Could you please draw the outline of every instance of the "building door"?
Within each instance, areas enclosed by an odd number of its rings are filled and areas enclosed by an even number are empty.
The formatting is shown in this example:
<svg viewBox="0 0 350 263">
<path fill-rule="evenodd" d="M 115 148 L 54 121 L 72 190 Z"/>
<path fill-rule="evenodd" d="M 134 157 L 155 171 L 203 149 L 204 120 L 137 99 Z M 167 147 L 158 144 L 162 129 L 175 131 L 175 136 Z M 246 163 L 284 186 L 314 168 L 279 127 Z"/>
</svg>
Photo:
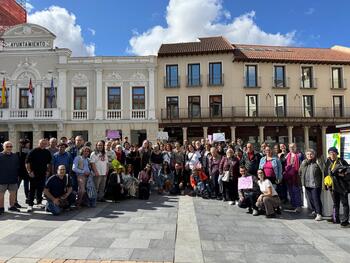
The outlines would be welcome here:
<svg viewBox="0 0 350 263">
<path fill-rule="evenodd" d="M 37 145 L 38 142 L 33 142 L 33 132 L 29 132 L 30 131 L 26 132 L 20 132 L 19 134 L 19 138 L 22 139 L 26 139 L 30 141 L 30 149 L 34 148 L 33 147 L 33 145 Z"/>
<path fill-rule="evenodd" d="M 57 131 L 44 131 L 44 138 L 49 140 L 51 138 L 57 138 Z"/>
<path fill-rule="evenodd" d="M 134 144 L 138 144 L 136 145 L 142 146 L 143 141 L 147 139 L 147 134 L 146 130 L 131 130 L 131 143 Z"/>
</svg>

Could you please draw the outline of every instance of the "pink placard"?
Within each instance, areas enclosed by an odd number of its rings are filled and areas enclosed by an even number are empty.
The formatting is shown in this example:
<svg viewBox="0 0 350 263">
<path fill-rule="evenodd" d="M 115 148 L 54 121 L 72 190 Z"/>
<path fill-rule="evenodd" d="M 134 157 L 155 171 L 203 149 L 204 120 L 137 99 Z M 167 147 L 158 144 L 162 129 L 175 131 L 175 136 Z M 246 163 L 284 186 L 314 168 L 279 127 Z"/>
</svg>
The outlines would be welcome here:
<svg viewBox="0 0 350 263">
<path fill-rule="evenodd" d="M 239 177 L 238 180 L 238 188 L 239 190 L 246 189 L 252 189 L 253 187 L 253 180 L 252 176 L 248 176 L 244 177 Z"/>
<path fill-rule="evenodd" d="M 115 139 L 120 138 L 120 134 L 118 130 L 107 130 L 107 135 L 106 137 L 110 139 Z"/>
</svg>

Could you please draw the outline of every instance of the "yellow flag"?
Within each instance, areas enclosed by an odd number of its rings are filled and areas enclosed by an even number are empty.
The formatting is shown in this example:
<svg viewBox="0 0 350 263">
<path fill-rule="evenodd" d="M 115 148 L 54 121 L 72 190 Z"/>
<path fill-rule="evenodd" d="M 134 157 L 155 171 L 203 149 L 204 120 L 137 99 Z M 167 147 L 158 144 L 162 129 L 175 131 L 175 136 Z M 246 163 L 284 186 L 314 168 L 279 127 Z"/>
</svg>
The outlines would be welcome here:
<svg viewBox="0 0 350 263">
<path fill-rule="evenodd" d="M 1 97 L 2 105 L 5 105 L 6 103 L 6 82 L 4 77 L 2 85 L 2 92 Z"/>
</svg>

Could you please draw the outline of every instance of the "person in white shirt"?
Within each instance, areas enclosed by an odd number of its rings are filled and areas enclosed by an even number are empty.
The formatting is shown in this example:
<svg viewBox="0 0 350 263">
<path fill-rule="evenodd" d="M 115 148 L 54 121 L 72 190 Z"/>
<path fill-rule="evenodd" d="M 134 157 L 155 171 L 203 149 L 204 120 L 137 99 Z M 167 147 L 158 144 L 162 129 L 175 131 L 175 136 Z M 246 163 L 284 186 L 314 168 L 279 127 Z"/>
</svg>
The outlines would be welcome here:
<svg viewBox="0 0 350 263">
<path fill-rule="evenodd" d="M 101 140 L 97 142 L 95 151 L 91 153 L 90 160 L 91 166 L 94 173 L 94 181 L 97 192 L 97 200 L 101 202 L 105 201 L 104 196 L 105 189 L 107 177 L 108 167 L 108 158 L 105 149 L 105 142 Z"/>
<path fill-rule="evenodd" d="M 257 173 L 259 179 L 258 183 L 261 193 L 257 200 L 256 206 L 261 210 L 265 210 L 267 219 L 268 218 L 272 218 L 276 216 L 276 213 L 280 213 L 280 200 L 277 193 L 272 184 L 270 180 L 266 178 L 266 176 L 263 170 L 259 169 Z"/>
</svg>

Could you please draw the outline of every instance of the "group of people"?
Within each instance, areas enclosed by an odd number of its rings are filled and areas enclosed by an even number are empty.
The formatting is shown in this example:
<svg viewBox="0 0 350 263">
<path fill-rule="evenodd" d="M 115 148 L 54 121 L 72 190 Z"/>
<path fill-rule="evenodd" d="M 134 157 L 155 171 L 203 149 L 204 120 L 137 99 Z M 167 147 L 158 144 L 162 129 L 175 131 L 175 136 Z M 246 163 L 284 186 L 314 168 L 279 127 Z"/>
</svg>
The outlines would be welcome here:
<svg viewBox="0 0 350 263">
<path fill-rule="evenodd" d="M 328 148 L 328 156 L 325 160 L 316 157 L 316 152 L 312 149 L 307 149 L 304 154 L 298 151 L 295 142 L 288 145 L 278 144 L 271 146 L 263 142 L 257 152 L 252 143 L 243 144 L 242 139 L 232 143 L 217 142 L 213 144 L 206 140 L 178 143 L 166 143 L 158 142 L 153 144 L 146 139 L 140 147 L 129 143 L 128 138 L 98 141 L 93 150 L 89 142 L 84 142 L 82 135 L 70 139 L 63 137 L 58 141 L 54 138 L 40 140 L 37 147 L 30 151 L 30 142 L 25 139 L 20 140 L 20 149 L 16 154 L 12 150 L 13 144 L 9 141 L 3 143 L 3 150 L 0 156 L 0 212 L 4 213 L 4 194 L 7 189 L 10 193 L 10 211 L 18 211 L 21 207 L 17 200 L 18 187 L 23 180 L 28 212 L 32 212 L 35 198 L 37 206 L 44 208 L 42 204 L 43 196 L 47 200 L 45 209 L 57 216 L 64 210 L 75 206 L 79 208 L 84 206 L 95 207 L 97 202 L 104 202 L 110 200 L 117 202 L 129 198 L 149 199 L 150 193 L 178 195 L 183 194 L 226 201 L 230 205 L 236 204 L 254 216 L 264 214 L 269 218 L 274 217 L 281 212 L 281 205 L 289 203 L 292 209 L 299 214 L 303 205 L 303 186 L 315 221 L 323 221 L 321 195 L 322 190 L 330 190 L 333 201 L 333 215 L 329 222 L 345 227 L 349 226 L 349 213 L 348 194 L 350 190 L 350 168 L 346 161 L 339 157 L 338 149 L 334 147 Z M 339 218 L 340 202 L 343 206 L 343 217 Z"/>
</svg>

